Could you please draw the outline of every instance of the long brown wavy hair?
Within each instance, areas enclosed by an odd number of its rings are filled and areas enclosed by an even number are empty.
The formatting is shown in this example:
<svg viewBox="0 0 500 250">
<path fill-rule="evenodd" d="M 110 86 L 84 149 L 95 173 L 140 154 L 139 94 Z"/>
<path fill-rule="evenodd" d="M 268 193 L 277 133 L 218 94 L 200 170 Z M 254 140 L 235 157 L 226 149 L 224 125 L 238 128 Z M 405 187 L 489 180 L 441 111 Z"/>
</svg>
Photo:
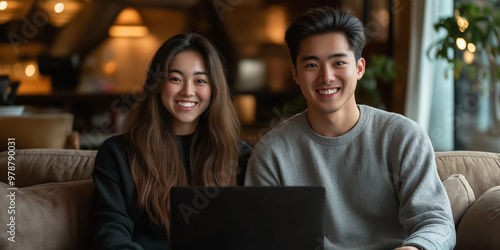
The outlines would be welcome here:
<svg viewBox="0 0 500 250">
<path fill-rule="evenodd" d="M 239 152 L 237 143 L 240 127 L 236 112 L 232 102 L 222 59 L 219 53 L 209 41 L 201 35 L 193 33 L 177 35 L 169 39 L 160 47 L 152 58 L 142 92 L 135 106 L 131 109 L 126 122 L 126 131 L 127 153 L 137 194 L 137 204 L 149 217 L 156 224 L 164 227 L 165 231 L 169 235 L 170 221 L 170 188 L 174 186 L 188 186 L 188 179 L 183 162 L 182 150 L 177 137 L 173 131 L 172 116 L 163 105 L 160 98 L 160 93 L 165 81 L 170 64 L 176 55 L 183 51 L 190 50 L 200 53 L 204 59 L 212 92 L 212 97 L 210 105 L 200 118 L 191 146 L 190 154 L 191 170 L 191 186 L 225 186 L 236 185 Z"/>
</svg>

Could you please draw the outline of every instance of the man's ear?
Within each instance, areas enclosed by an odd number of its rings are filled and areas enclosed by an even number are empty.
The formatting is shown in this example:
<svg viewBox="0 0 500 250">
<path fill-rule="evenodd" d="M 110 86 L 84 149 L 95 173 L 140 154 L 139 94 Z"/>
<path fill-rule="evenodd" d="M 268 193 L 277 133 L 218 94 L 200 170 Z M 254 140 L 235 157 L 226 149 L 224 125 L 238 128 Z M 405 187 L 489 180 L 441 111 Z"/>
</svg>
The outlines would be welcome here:
<svg viewBox="0 0 500 250">
<path fill-rule="evenodd" d="M 365 72 L 365 63 L 366 65 L 365 59 L 361 57 L 358 61 L 357 66 L 357 75 L 358 73 L 357 79 L 360 80 L 364 74 Z"/>
<path fill-rule="evenodd" d="M 292 63 L 291 67 L 291 71 L 292 71 L 293 78 L 297 85 L 300 85 L 298 78 L 298 74 L 295 66 Z"/>
</svg>

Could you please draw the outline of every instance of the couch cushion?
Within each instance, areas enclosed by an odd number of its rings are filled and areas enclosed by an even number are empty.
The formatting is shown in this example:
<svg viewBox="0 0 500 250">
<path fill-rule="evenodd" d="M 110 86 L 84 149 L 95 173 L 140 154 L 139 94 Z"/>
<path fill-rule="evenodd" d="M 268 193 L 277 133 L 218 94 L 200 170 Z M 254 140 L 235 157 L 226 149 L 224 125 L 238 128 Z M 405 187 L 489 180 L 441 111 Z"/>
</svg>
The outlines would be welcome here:
<svg viewBox="0 0 500 250">
<path fill-rule="evenodd" d="M 451 151 L 449 152 L 436 152 L 436 158 L 437 168 L 440 178 L 444 179 L 453 174 L 460 174 L 464 175 L 474 192 L 475 197 L 480 197 L 484 192 L 492 187 L 500 185 L 500 153 L 494 153 L 471 151 Z"/>
<path fill-rule="evenodd" d="M 448 196 L 450 200 L 454 221 L 456 226 L 458 225 L 461 219 L 465 213 L 469 208 L 475 201 L 475 197 L 471 187 L 463 175 L 459 174 L 454 174 L 443 180 L 443 184 L 446 190 Z"/>
<path fill-rule="evenodd" d="M 70 181 L 91 179 L 91 175 L 93 168 L 95 156 L 97 151 L 81 150 L 49 149 L 22 149 L 15 151 L 15 158 L 14 162 L 16 167 L 15 171 L 15 186 L 22 187 L 51 182 L 61 182 Z M 0 152 L 0 181 L 7 184 L 8 151 Z"/>
<path fill-rule="evenodd" d="M 500 186 L 498 186 L 490 189 L 481 196 L 477 200 L 464 215 L 459 225 L 457 232 L 457 244 L 455 249 L 500 249 Z"/>
<path fill-rule="evenodd" d="M 7 190 L 11 187 L 1 182 L 0 184 L 1 207 L 5 208 L 5 214 L 0 217 L 0 225 L 2 225 L 4 237 L 0 237 L 0 249 L 6 250 L 11 249 L 50 249 L 54 250 L 63 249 L 85 249 L 87 241 L 86 236 L 89 227 L 90 209 L 94 187 L 92 180 L 79 181 L 62 183 L 50 183 L 21 188 L 17 188 L 17 190 Z M 10 216 L 15 216 L 15 238 L 15 242 L 9 241 L 10 233 L 5 231 L 10 231 Z M 9 215 L 7 208 L 12 205 L 16 208 L 9 209 L 16 212 Z M 15 193 L 13 202 L 9 196 L 11 192 Z"/>
</svg>

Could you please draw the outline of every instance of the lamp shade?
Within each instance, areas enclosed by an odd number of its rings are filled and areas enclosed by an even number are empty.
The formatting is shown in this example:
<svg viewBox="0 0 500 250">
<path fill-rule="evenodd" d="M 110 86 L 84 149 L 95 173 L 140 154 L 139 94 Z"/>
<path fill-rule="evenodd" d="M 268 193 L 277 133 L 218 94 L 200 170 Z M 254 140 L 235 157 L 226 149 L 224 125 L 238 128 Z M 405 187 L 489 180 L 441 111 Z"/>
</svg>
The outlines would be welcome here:
<svg viewBox="0 0 500 250">
<path fill-rule="evenodd" d="M 145 26 L 143 21 L 138 11 L 133 8 L 129 7 L 122 10 L 117 17 L 115 21 L 108 31 L 108 34 L 112 37 L 142 37 L 146 36 L 149 32 L 148 28 Z"/>
</svg>

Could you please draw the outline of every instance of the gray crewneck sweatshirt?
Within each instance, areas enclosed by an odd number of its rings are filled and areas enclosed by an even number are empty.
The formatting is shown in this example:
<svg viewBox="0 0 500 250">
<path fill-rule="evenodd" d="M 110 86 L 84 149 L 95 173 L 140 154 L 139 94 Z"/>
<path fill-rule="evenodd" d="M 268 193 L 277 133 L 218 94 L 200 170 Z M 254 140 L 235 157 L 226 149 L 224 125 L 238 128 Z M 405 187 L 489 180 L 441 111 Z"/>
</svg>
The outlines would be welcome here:
<svg viewBox="0 0 500 250">
<path fill-rule="evenodd" d="M 245 185 L 286 186 L 325 186 L 326 192 L 325 249 L 391 249 L 404 245 L 412 245 L 427 249 L 453 249 L 456 240 L 453 220 L 449 200 L 437 173 L 433 149 L 430 141 L 419 125 L 401 115 L 359 105 L 361 113 L 358 123 L 346 134 L 331 138 L 322 136 L 313 131 L 306 120 L 306 111 L 294 116 L 278 125 L 259 140 L 250 158 L 245 179 Z"/>
</svg>

